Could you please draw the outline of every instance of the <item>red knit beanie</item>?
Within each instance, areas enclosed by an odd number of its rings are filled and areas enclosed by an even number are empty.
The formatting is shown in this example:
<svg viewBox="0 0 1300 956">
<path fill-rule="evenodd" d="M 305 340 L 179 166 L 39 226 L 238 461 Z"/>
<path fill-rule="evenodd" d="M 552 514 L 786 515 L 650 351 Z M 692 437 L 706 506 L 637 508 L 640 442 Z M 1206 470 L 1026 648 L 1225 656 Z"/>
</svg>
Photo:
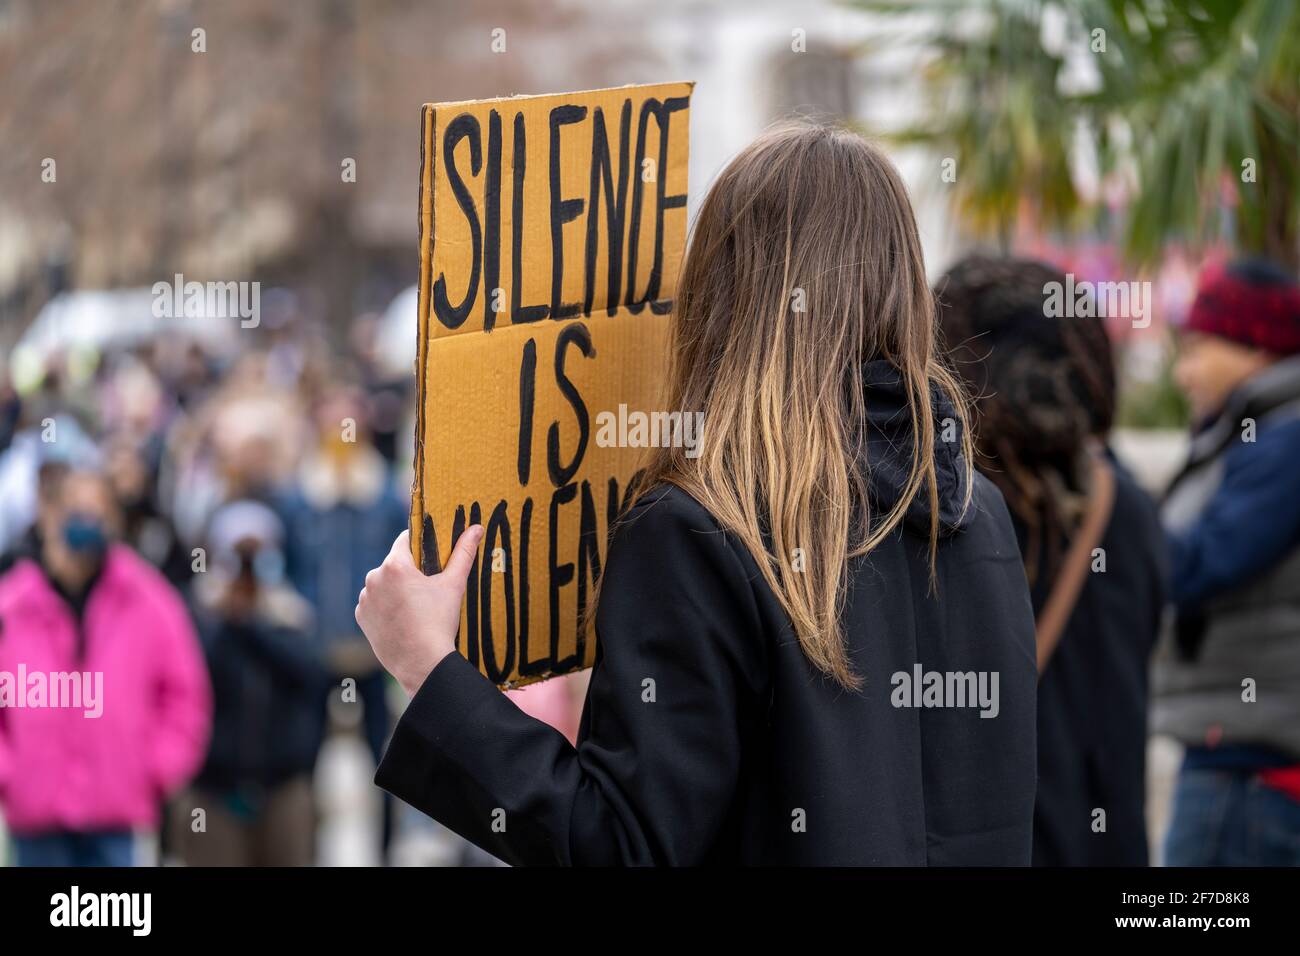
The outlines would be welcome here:
<svg viewBox="0 0 1300 956">
<path fill-rule="evenodd" d="M 1300 351 L 1300 287 L 1292 277 L 1270 262 L 1256 259 L 1242 259 L 1228 265 L 1207 267 L 1202 273 L 1197 294 L 1186 323 L 1186 329 L 1216 336 L 1281 355 L 1289 355 Z"/>
</svg>

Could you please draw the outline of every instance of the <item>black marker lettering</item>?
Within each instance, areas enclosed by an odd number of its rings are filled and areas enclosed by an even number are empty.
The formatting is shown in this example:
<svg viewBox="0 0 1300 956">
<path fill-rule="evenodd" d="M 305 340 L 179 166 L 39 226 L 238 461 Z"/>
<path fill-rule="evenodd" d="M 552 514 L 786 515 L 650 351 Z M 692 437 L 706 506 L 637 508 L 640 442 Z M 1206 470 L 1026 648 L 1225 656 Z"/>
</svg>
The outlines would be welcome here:
<svg viewBox="0 0 1300 956">
<path fill-rule="evenodd" d="M 500 684 L 508 678 L 514 666 L 515 650 L 515 605 L 510 532 L 506 500 L 500 500 L 492 512 L 485 530 L 481 578 L 481 634 L 482 656 L 486 675 L 493 683 Z M 498 666 L 492 623 L 492 596 L 495 558 L 494 553 L 499 541 L 504 557 L 504 571 L 499 575 L 504 579 L 505 619 L 505 637 L 506 649 L 503 663 Z"/>
<path fill-rule="evenodd" d="M 662 279 L 665 211 L 669 209 L 684 208 L 688 199 L 685 193 L 666 196 L 666 189 L 671 113 L 688 108 L 689 102 L 688 97 L 674 97 L 666 100 L 658 115 L 660 134 L 659 162 L 656 180 L 657 192 L 654 260 L 645 297 L 655 314 L 668 314 L 672 308 L 671 301 L 659 302 Z"/>
<path fill-rule="evenodd" d="M 522 253 L 523 239 L 524 197 L 526 162 L 526 124 L 522 113 L 517 113 L 514 122 L 513 153 L 512 230 L 512 273 L 511 324 L 522 324 L 547 318 L 549 307 L 543 304 L 527 306 L 522 305 L 523 285 Z"/>
<path fill-rule="evenodd" d="M 483 262 L 484 314 L 483 331 L 491 331 L 495 325 L 497 298 L 496 291 L 499 286 L 500 264 L 500 241 L 501 155 L 502 143 L 501 117 L 496 110 L 491 110 L 489 118 L 488 157 L 485 186 L 485 216 Z"/>
<path fill-rule="evenodd" d="M 521 486 L 527 486 L 530 478 L 536 370 L 536 342 L 531 337 L 525 344 L 521 361 L 519 395 L 519 425 L 517 463 L 518 480 Z"/>
<path fill-rule="evenodd" d="M 471 173 L 478 176 L 482 165 L 479 122 L 471 114 L 461 114 L 448 125 L 443 137 L 444 163 L 452 191 L 469 224 L 471 236 L 472 260 L 469 282 L 465 296 L 459 305 L 453 307 L 448 300 L 445 274 L 440 275 L 433 286 L 433 310 L 440 323 L 453 330 L 463 324 L 468 315 L 478 290 L 481 264 L 481 230 L 473 199 L 455 163 L 455 148 L 461 138 L 469 138 Z"/>
<path fill-rule="evenodd" d="M 519 673 L 521 677 L 540 675 L 547 672 L 553 663 L 553 657 L 547 656 L 534 661 L 529 659 L 529 614 L 530 598 L 528 568 L 528 558 L 533 501 L 530 496 L 524 502 L 521 522 L 519 552 L 520 569 L 519 574 L 519 627 L 518 634 L 519 656 Z"/>
<path fill-rule="evenodd" d="M 628 283 L 624 302 L 634 314 L 639 314 L 647 302 L 651 303 L 653 312 L 664 314 L 671 310 L 671 303 L 658 304 L 662 275 L 664 211 L 668 209 L 683 207 L 687 201 L 684 193 L 666 197 L 666 168 L 668 157 L 668 141 L 671 113 L 688 108 L 689 100 L 684 97 L 674 97 L 662 103 L 654 98 L 647 99 L 642 105 L 639 118 L 635 166 L 637 172 L 634 184 L 629 232 L 628 265 Z M 639 297 L 636 290 L 636 276 L 644 182 L 640 172 L 645 159 L 647 123 L 651 114 L 655 117 L 659 132 L 659 155 L 656 173 L 656 201 L 654 255 L 645 293 Z"/>
<path fill-rule="evenodd" d="M 552 256 L 551 317 L 556 320 L 576 315 L 578 311 L 578 304 L 562 305 L 563 283 L 563 225 L 581 214 L 584 204 L 582 199 L 562 199 L 561 194 L 561 165 L 560 126 L 581 122 L 586 116 L 588 109 L 584 106 L 565 105 L 551 109 L 549 120 L 550 130 L 550 225 Z"/>
<path fill-rule="evenodd" d="M 587 584 L 589 574 L 593 589 L 598 585 L 601 574 L 600 541 L 597 525 L 597 513 L 589 481 L 583 480 L 581 485 L 580 520 L 577 572 L 577 610 L 576 655 L 580 667 L 585 660 L 585 649 L 588 630 L 587 611 Z"/>
<path fill-rule="evenodd" d="M 603 111 L 597 107 L 593 115 L 593 139 L 585 256 L 586 282 L 583 313 L 590 317 L 594 301 L 595 283 L 595 269 L 598 247 L 599 214 L 601 197 L 600 189 L 603 183 L 606 207 L 608 272 L 607 316 L 617 313 L 621 288 L 621 269 L 626 206 L 631 100 L 625 98 L 620 119 L 619 172 L 617 194 L 615 192 L 610 151 Z"/>
<path fill-rule="evenodd" d="M 574 575 L 574 563 L 558 564 L 559 506 L 572 501 L 577 493 L 577 487 L 571 483 L 555 490 L 551 499 L 549 519 L 550 651 L 552 670 L 556 673 L 563 673 L 576 667 L 579 659 L 574 655 L 563 659 L 559 659 L 560 623 L 560 589 L 572 582 Z"/>
<path fill-rule="evenodd" d="M 457 634 L 457 646 L 472 665 L 478 667 L 478 654 L 476 608 L 476 594 L 475 575 L 470 573 L 467 584 L 467 603 L 468 609 L 466 634 Z M 467 524 L 464 505 L 458 505 L 453 519 L 452 530 L 452 542 L 458 541 Z M 465 638 L 465 644 L 461 644 L 461 637 Z M 478 505 L 474 505 L 475 513 Z M 471 598 L 472 593 L 475 597 Z"/>
<path fill-rule="evenodd" d="M 557 488 L 568 483 L 581 465 L 589 438 L 589 414 L 581 395 L 565 373 L 565 356 L 567 345 L 574 343 L 586 358 L 595 355 L 589 332 L 583 323 L 575 322 L 566 326 L 557 337 L 554 360 L 557 385 L 573 409 L 577 420 L 579 436 L 576 450 L 570 463 L 564 466 L 560 462 L 560 430 L 558 421 L 552 423 L 548 429 L 547 442 L 547 461 L 550 480 Z"/>
</svg>

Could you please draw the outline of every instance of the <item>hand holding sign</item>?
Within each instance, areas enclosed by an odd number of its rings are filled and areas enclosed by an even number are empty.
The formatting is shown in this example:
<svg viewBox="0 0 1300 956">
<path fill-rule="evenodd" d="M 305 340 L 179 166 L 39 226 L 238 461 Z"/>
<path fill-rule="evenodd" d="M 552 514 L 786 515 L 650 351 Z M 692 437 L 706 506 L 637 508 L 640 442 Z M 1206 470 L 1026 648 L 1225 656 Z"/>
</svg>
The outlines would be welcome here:
<svg viewBox="0 0 1300 956">
<path fill-rule="evenodd" d="M 399 535 L 385 561 L 368 573 L 354 613 L 378 660 L 412 697 L 429 674 L 447 654 L 453 653 L 465 595 L 467 579 L 484 533 L 482 526 L 473 525 L 460 536 L 443 571 L 431 576 L 424 575 L 412 562 L 408 531 Z"/>
</svg>

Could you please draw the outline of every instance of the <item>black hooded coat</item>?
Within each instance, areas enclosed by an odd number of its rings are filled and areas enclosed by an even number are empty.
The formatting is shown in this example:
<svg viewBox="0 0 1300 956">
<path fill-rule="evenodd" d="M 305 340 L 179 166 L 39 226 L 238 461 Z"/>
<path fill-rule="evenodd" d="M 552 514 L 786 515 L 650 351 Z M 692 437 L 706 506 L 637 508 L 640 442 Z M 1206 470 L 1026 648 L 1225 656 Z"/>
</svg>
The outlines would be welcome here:
<svg viewBox="0 0 1300 956">
<path fill-rule="evenodd" d="M 977 475 L 966 512 L 959 442 L 951 441 L 951 408 L 939 406 L 936 421 L 941 526 L 934 590 L 930 583 L 928 494 L 916 497 L 902 526 L 864 558 L 852 560 L 841 626 L 862 690 L 849 692 L 809 665 L 784 613 L 750 555 L 698 502 L 676 487 L 657 486 L 641 497 L 618 527 L 609 550 L 596 622 L 599 645 L 575 749 L 559 732 L 523 713 L 459 654 L 451 654 L 432 671 L 400 720 L 376 777 L 377 784 L 510 864 L 1029 865 L 1036 772 L 1034 620 L 1015 534 L 1000 492 Z M 895 502 L 911 466 L 912 430 L 897 372 L 882 361 L 866 365 L 870 432 L 867 456 L 873 505 L 878 509 Z"/>
</svg>

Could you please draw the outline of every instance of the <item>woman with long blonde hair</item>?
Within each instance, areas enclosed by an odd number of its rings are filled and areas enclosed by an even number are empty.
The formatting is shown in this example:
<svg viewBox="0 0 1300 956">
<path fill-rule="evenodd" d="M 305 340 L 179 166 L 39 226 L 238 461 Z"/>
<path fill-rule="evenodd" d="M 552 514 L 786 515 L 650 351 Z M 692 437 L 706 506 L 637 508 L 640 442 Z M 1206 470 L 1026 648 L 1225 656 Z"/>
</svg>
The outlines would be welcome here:
<svg viewBox="0 0 1300 956">
<path fill-rule="evenodd" d="M 937 353 L 934 308 L 910 201 L 892 164 L 861 138 L 846 130 L 800 124 L 773 129 L 743 151 L 717 178 L 697 217 L 675 304 L 668 407 L 704 415 L 699 449 L 659 448 L 635 502 L 613 532 L 594 620 L 599 643 L 577 746 L 518 710 L 453 649 L 466 580 L 482 531 L 467 529 L 442 573 L 426 578 L 407 560 L 390 561 L 369 576 L 356 612 L 380 659 L 413 696 L 376 777 L 380 785 L 508 862 L 578 864 L 798 863 L 803 864 L 1028 864 L 1035 772 L 1035 625 L 1015 535 L 1000 493 L 973 470 L 965 399 Z"/>
</svg>

